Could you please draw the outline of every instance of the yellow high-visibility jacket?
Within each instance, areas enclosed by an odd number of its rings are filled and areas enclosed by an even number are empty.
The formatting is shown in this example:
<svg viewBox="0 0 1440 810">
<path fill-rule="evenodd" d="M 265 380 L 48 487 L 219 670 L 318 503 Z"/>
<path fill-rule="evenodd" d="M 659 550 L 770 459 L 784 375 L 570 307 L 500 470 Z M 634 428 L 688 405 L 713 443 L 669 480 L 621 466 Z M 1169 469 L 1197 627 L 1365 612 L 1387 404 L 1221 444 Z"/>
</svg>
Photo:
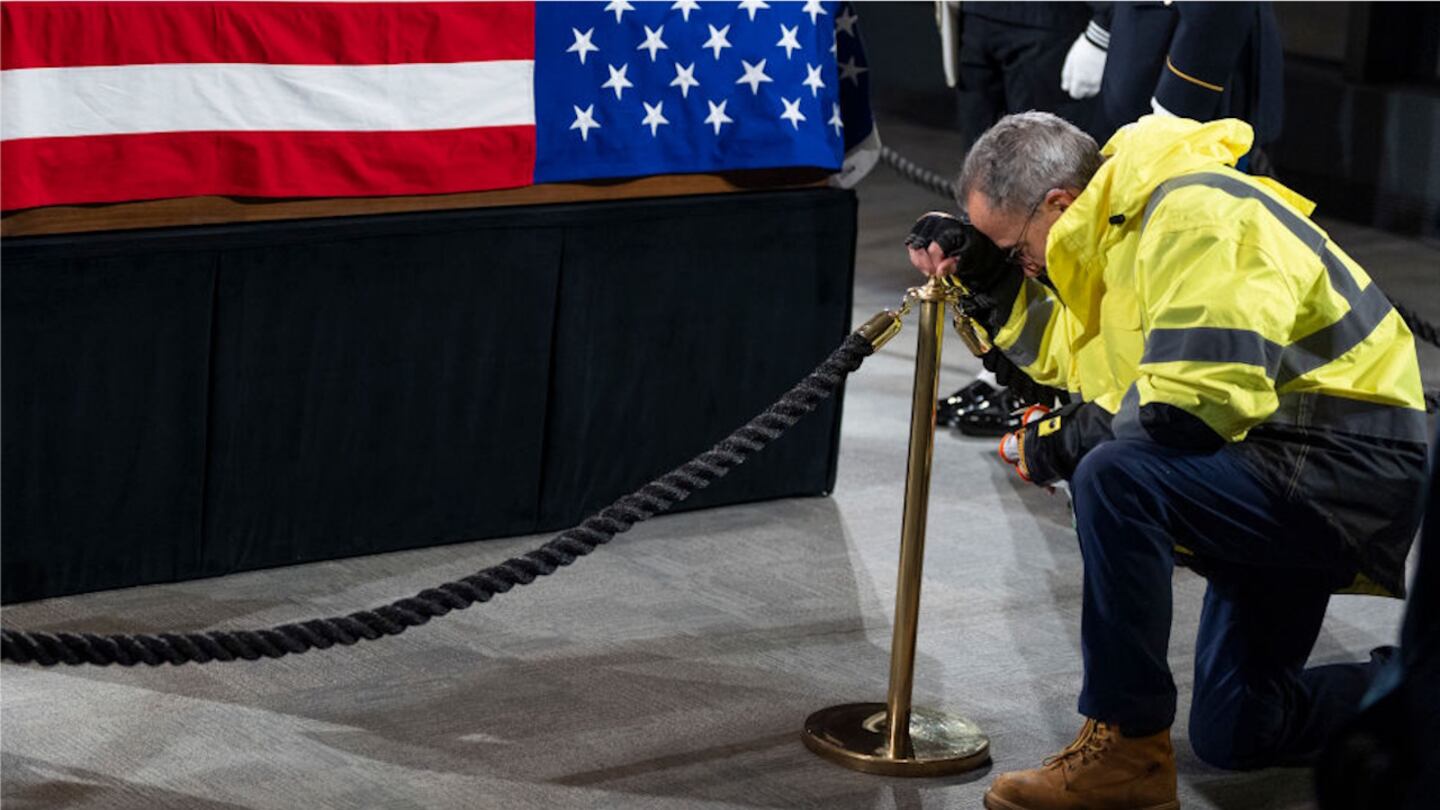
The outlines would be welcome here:
<svg viewBox="0 0 1440 810">
<path fill-rule="evenodd" d="M 1050 286 L 1026 279 L 1005 323 L 992 337 L 996 346 L 1038 382 L 1066 389 L 1115 415 L 1111 426 L 1117 438 L 1147 438 L 1139 416 L 1148 403 L 1167 403 L 1200 419 L 1228 443 L 1244 443 L 1256 466 L 1289 496 L 1312 498 L 1354 553 L 1361 580 L 1353 588 L 1401 593 L 1404 559 L 1418 522 L 1427 440 L 1423 395 L 1413 336 L 1378 285 L 1308 217 L 1314 204 L 1271 179 L 1248 176 L 1232 167 L 1251 146 L 1251 127 L 1234 119 L 1204 123 L 1149 115 L 1119 131 L 1102 149 L 1105 164 L 1049 233 L 1046 255 Z"/>
</svg>

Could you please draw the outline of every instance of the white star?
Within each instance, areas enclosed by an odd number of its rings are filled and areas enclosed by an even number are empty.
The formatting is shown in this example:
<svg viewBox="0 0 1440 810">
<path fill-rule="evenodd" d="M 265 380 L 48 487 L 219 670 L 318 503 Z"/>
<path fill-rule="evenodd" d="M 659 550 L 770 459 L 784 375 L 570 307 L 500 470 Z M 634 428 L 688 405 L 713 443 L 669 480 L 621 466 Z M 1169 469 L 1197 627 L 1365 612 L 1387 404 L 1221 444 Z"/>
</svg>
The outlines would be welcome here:
<svg viewBox="0 0 1440 810">
<path fill-rule="evenodd" d="M 588 141 L 588 130 L 592 128 L 599 128 L 600 124 L 593 118 L 594 105 L 592 104 L 583 111 L 577 106 L 573 106 L 576 117 L 569 129 L 580 129 L 582 134 L 582 141 Z"/>
<path fill-rule="evenodd" d="M 763 9 L 768 9 L 770 5 L 762 0 L 742 0 L 739 4 L 740 9 L 748 12 L 750 21 L 753 22 L 757 11 Z"/>
<path fill-rule="evenodd" d="M 757 94 L 759 84 L 774 81 L 763 72 L 767 60 L 763 59 L 756 65 L 752 65 L 747 61 L 741 60 L 745 74 L 734 83 L 741 84 L 749 84 L 752 89 L 752 95 Z"/>
<path fill-rule="evenodd" d="M 582 35 L 577 29 L 571 28 L 575 38 L 575 42 L 568 48 L 566 52 L 577 52 L 582 66 L 585 62 L 585 59 L 588 52 L 595 52 L 599 50 L 591 41 L 594 30 L 593 26 Z"/>
<path fill-rule="evenodd" d="M 668 120 L 662 115 L 663 101 L 658 101 L 653 107 L 648 103 L 641 101 L 647 113 L 642 122 L 642 126 L 646 125 L 650 126 L 652 133 L 652 137 L 656 137 L 659 125 L 665 125 L 669 124 Z"/>
<path fill-rule="evenodd" d="M 821 67 L 807 64 L 807 77 L 801 84 L 812 89 L 812 98 L 818 95 L 818 90 L 825 87 L 821 77 Z"/>
<path fill-rule="evenodd" d="M 722 29 L 717 30 L 714 26 L 707 24 L 710 34 L 710 38 L 701 46 L 704 48 L 712 48 L 714 51 L 714 59 L 719 60 L 721 49 L 732 47 L 728 41 L 727 36 L 731 26 L 727 25 Z"/>
<path fill-rule="evenodd" d="M 854 37 L 854 26 L 858 19 L 858 15 L 855 15 L 849 7 L 846 7 L 836 19 L 836 24 L 837 30 L 842 30 L 847 34 Z"/>
<path fill-rule="evenodd" d="M 648 26 L 644 26 L 646 34 L 646 40 L 637 46 L 637 50 L 648 50 L 653 64 L 656 58 L 657 51 L 661 49 L 669 49 L 660 37 L 663 33 L 664 25 L 653 31 Z"/>
<path fill-rule="evenodd" d="M 835 128 L 836 136 L 840 135 L 843 125 L 840 112 L 840 106 L 837 102 L 832 105 L 832 117 L 826 122 Z"/>
<path fill-rule="evenodd" d="M 791 122 L 794 129 L 798 130 L 799 121 L 807 120 L 803 113 L 799 109 L 801 100 L 799 97 L 792 103 L 791 101 L 782 97 L 781 99 L 785 107 L 785 110 L 780 117 Z"/>
<path fill-rule="evenodd" d="M 625 0 L 612 0 L 602 9 L 605 11 L 614 11 L 617 24 L 619 23 L 624 12 L 634 10 L 634 6 Z"/>
<path fill-rule="evenodd" d="M 693 76 L 695 65 L 694 61 L 687 67 L 683 67 L 677 62 L 675 65 L 676 73 L 676 77 L 671 81 L 669 86 L 681 86 L 682 98 L 688 98 L 688 88 L 701 84 Z"/>
<path fill-rule="evenodd" d="M 868 71 L 867 67 L 857 65 L 853 56 L 844 63 L 838 63 L 841 73 L 840 80 L 849 79 L 858 86 L 860 74 Z"/>
<path fill-rule="evenodd" d="M 699 4 L 694 0 L 678 0 L 671 6 L 671 10 L 677 10 L 681 11 L 684 21 L 688 23 L 688 16 L 691 11 L 698 10 Z"/>
<path fill-rule="evenodd" d="M 617 71 L 612 64 L 607 66 L 611 77 L 602 85 L 602 89 L 607 88 L 614 89 L 617 100 L 622 98 L 623 89 L 633 87 L 633 83 L 626 78 L 626 74 L 628 70 L 628 62 Z"/>
<path fill-rule="evenodd" d="M 780 41 L 776 43 L 776 47 L 782 47 L 786 49 L 787 61 L 791 56 L 794 50 L 803 48 L 796 39 L 798 32 L 799 25 L 789 29 L 781 23 L 780 27 L 782 35 Z"/>
<path fill-rule="evenodd" d="M 802 13 L 808 13 L 811 18 L 812 24 L 815 24 L 819 15 L 826 15 L 827 13 L 823 8 L 821 0 L 806 0 Z"/>
<path fill-rule="evenodd" d="M 832 40 L 832 44 L 829 49 L 829 52 L 833 55 L 837 55 L 837 41 Z"/>
<path fill-rule="evenodd" d="M 706 100 L 710 111 L 708 116 L 704 119 L 703 123 L 712 124 L 714 128 L 714 132 L 718 137 L 722 124 L 733 123 L 733 119 L 726 115 L 725 109 L 729 99 L 721 102 L 718 106 L 712 101 Z"/>
</svg>

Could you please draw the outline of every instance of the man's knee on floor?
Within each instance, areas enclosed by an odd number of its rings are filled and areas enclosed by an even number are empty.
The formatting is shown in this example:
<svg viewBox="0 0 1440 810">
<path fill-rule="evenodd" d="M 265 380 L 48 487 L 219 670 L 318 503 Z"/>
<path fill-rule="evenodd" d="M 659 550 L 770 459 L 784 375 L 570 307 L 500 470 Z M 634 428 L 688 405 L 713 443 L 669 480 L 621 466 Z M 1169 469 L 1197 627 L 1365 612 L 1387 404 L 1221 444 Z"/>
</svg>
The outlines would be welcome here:
<svg viewBox="0 0 1440 810">
<path fill-rule="evenodd" d="M 1204 701 L 1198 694 L 1190 712 L 1189 731 L 1190 746 L 1198 758 L 1212 766 L 1230 770 L 1252 770 L 1277 764 L 1276 731 L 1271 721 L 1273 713 L 1263 701 L 1243 698 L 1223 701 Z"/>
</svg>

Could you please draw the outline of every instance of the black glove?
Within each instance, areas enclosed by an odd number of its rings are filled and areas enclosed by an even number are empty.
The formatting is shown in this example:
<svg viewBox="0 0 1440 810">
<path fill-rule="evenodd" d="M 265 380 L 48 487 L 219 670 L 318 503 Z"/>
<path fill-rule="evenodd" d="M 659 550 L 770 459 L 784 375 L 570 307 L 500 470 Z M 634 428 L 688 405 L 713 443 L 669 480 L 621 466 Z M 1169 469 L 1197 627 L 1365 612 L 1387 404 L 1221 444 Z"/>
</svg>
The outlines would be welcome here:
<svg viewBox="0 0 1440 810">
<path fill-rule="evenodd" d="M 995 246 L 993 242 L 971 225 L 969 221 L 943 212 L 930 212 L 918 219 L 905 240 L 906 247 L 926 251 L 932 242 L 939 246 L 945 256 L 957 259 L 956 277 L 971 293 L 989 294 L 1010 276 L 1015 276 L 1017 290 L 1020 271 L 1009 262 L 1005 253 Z"/>
<path fill-rule="evenodd" d="M 1048 485 L 1063 479 L 1069 479 L 1086 453 L 1102 442 L 1113 438 L 1111 427 L 1112 415 L 1094 403 L 1071 403 L 1026 426 L 1019 431 L 1019 469 L 1026 478 L 1039 485 Z"/>
<path fill-rule="evenodd" d="M 1065 398 L 1065 392 L 1059 389 L 1043 385 L 1036 382 L 997 348 L 993 348 L 980 358 L 984 368 L 994 374 L 998 384 L 1007 388 L 1025 404 L 1038 404 L 1050 407 L 1056 400 Z"/>
</svg>

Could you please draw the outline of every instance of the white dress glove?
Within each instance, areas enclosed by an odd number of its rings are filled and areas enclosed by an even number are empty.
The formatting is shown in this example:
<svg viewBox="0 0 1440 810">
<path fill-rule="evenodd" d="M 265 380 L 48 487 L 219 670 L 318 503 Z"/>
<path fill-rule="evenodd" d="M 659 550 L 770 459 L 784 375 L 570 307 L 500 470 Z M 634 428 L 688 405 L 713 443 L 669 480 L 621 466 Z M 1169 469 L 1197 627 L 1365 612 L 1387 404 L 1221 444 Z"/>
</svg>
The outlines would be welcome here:
<svg viewBox="0 0 1440 810">
<path fill-rule="evenodd" d="M 936 20 L 940 35 L 942 52 L 942 64 L 947 86 L 953 88 L 958 86 L 959 73 L 960 27 L 960 16 L 959 3 L 954 0 L 936 0 Z"/>
<path fill-rule="evenodd" d="M 1100 92 L 1107 55 L 1107 51 L 1093 43 L 1083 32 L 1071 46 L 1063 65 L 1061 75 L 1061 89 L 1077 100 L 1093 97 Z"/>
<path fill-rule="evenodd" d="M 1176 114 L 1168 110 L 1161 105 L 1156 98 L 1152 96 L 1150 103 L 1153 114 L 1170 117 L 1178 117 Z"/>
</svg>

